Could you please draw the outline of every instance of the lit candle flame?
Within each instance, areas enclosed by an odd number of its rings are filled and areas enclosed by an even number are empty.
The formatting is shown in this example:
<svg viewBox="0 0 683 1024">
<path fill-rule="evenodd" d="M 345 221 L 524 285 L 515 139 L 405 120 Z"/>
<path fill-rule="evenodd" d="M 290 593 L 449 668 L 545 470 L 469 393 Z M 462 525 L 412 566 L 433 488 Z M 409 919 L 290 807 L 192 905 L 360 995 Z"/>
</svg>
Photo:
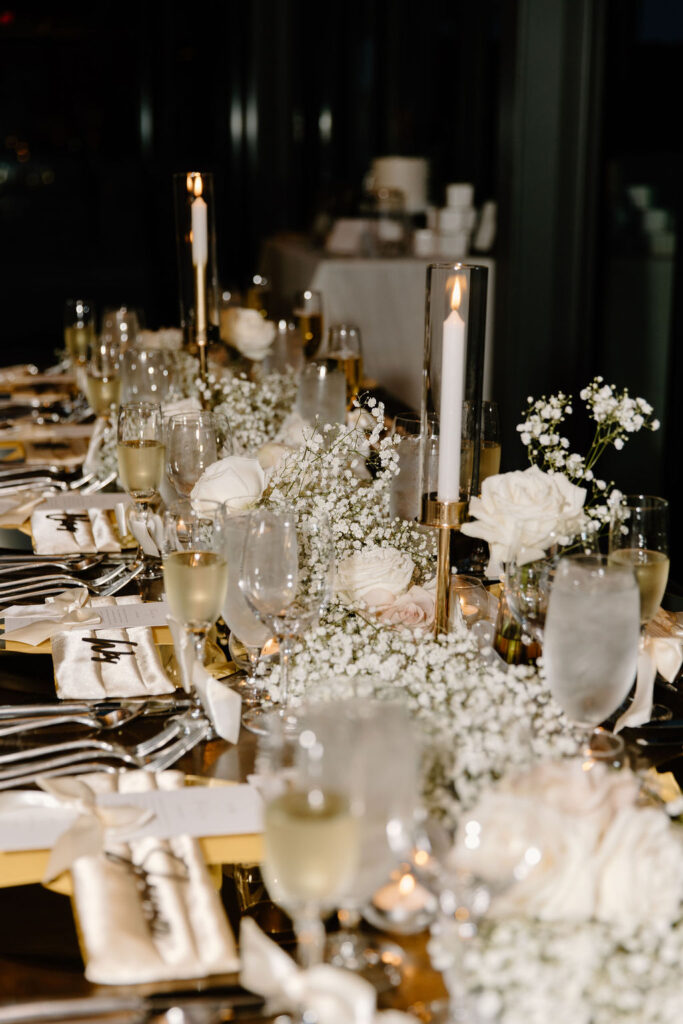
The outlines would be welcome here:
<svg viewBox="0 0 683 1024">
<path fill-rule="evenodd" d="M 409 874 L 403 875 L 398 884 L 398 888 L 401 895 L 404 896 L 409 895 L 415 888 L 415 880 L 413 876 Z"/>
<path fill-rule="evenodd" d="M 194 178 L 193 189 L 195 197 L 201 196 L 203 192 L 203 182 L 201 176 L 199 174 Z"/>
<path fill-rule="evenodd" d="M 459 309 L 462 299 L 462 294 L 464 289 L 462 284 L 460 275 L 456 275 L 454 279 L 453 289 L 452 289 L 450 305 L 452 309 Z"/>
</svg>

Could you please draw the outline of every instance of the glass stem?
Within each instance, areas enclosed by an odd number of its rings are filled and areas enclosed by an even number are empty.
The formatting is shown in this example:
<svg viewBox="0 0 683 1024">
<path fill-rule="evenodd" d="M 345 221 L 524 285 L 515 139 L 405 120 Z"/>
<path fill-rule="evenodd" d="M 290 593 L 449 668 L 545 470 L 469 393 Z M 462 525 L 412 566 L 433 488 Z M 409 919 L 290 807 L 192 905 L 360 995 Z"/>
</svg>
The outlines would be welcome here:
<svg viewBox="0 0 683 1024">
<path fill-rule="evenodd" d="M 304 969 L 321 963 L 323 959 L 325 940 L 325 929 L 319 915 L 315 909 L 308 907 L 295 917 L 294 928 L 297 938 L 297 958 L 300 965 Z"/>
<path fill-rule="evenodd" d="M 280 663 L 280 703 L 283 708 L 288 707 L 289 691 L 289 665 L 292 649 L 291 637 L 284 636 L 279 639 Z"/>
<path fill-rule="evenodd" d="M 192 637 L 196 661 L 203 666 L 205 662 L 206 633 L 202 632 L 193 632 Z"/>
</svg>

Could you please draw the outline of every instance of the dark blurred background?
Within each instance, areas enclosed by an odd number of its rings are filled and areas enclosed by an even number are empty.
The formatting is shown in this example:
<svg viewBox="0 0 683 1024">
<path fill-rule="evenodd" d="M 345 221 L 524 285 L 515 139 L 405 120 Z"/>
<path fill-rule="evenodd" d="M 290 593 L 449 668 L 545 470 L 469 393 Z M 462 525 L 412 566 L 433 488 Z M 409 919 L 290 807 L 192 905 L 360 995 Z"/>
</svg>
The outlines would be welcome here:
<svg viewBox="0 0 683 1024">
<path fill-rule="evenodd" d="M 477 204 L 495 198 L 499 207 L 494 389 L 503 413 L 505 469 L 523 464 L 524 452 L 513 431 L 528 394 L 578 390 L 594 372 L 651 400 L 664 426 L 657 435 L 638 436 L 606 469 L 623 487 L 676 496 L 680 487 L 682 273 L 678 242 L 683 160 L 678 108 L 683 89 L 683 5 L 676 0 L 450 0 L 252 0 L 191 4 L 145 0 L 81 4 L 20 1 L 0 6 L 0 241 L 3 362 L 27 355 L 47 361 L 61 340 L 62 305 L 67 296 L 83 292 L 103 304 L 140 305 L 151 328 L 178 323 L 171 175 L 175 171 L 212 170 L 216 184 L 219 274 L 225 287 L 241 284 L 257 269 L 261 240 L 279 231 L 309 231 L 317 215 L 353 211 L 371 158 L 392 153 L 430 158 L 430 198 L 439 204 L 447 181 L 473 181 Z"/>
</svg>

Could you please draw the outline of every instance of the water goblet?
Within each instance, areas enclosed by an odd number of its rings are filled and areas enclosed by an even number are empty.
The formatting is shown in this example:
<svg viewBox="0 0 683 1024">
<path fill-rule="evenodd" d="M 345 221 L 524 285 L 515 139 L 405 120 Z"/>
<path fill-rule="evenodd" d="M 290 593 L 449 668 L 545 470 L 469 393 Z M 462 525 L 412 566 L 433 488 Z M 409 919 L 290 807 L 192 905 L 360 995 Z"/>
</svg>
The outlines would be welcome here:
<svg viewBox="0 0 683 1024">
<path fill-rule="evenodd" d="M 244 509 L 244 499 L 234 499 L 224 503 L 222 509 L 222 526 L 223 550 L 228 570 L 228 583 L 222 610 L 222 617 L 234 637 L 238 638 L 245 649 L 249 665 L 249 674 L 241 677 L 238 684 L 232 676 L 229 684 L 241 694 L 244 704 L 259 704 L 264 690 L 255 675 L 255 671 L 264 645 L 272 635 L 247 601 L 239 585 L 239 580 L 243 557 L 251 525 L 250 511 Z M 250 729 L 250 711 L 246 711 L 242 719 L 245 728 Z"/>
<path fill-rule="evenodd" d="M 203 501 L 200 509 L 184 499 L 173 504 L 164 512 L 163 531 L 163 574 L 166 597 L 172 616 L 192 641 L 194 657 L 200 665 L 204 664 L 206 639 L 208 632 L 221 613 L 227 587 L 228 569 L 223 547 L 221 507 L 219 503 Z M 195 703 L 199 708 L 199 701 L 195 693 Z"/>
<path fill-rule="evenodd" d="M 68 299 L 65 304 L 64 317 L 64 336 L 65 344 L 72 366 L 82 365 L 86 363 L 90 345 L 94 342 L 96 330 L 96 313 L 94 303 L 89 299 Z"/>
<path fill-rule="evenodd" d="M 101 333 L 102 338 L 107 341 L 117 343 L 122 352 L 135 344 L 140 330 L 143 325 L 143 319 L 141 313 L 134 309 L 126 306 L 115 308 L 107 307 L 103 313 Z"/>
<path fill-rule="evenodd" d="M 163 350 L 137 347 L 132 347 L 127 349 L 122 358 L 122 397 L 125 402 L 142 401 L 163 403 L 167 398 L 172 386 L 172 360 L 170 354 Z"/>
<path fill-rule="evenodd" d="M 544 633 L 544 661 L 551 693 L 568 716 L 586 732 L 585 755 L 594 760 L 616 761 L 623 750 L 623 740 L 598 726 L 624 702 L 635 678 L 638 654 L 640 617 L 638 589 L 632 565 L 617 564 L 600 555 L 579 554 L 562 558 L 558 563 L 549 600 Z"/>
<path fill-rule="evenodd" d="M 273 510 L 259 509 L 251 512 L 251 524 L 244 548 L 239 584 L 248 604 L 278 641 L 280 657 L 279 705 L 274 712 L 256 708 L 249 714 L 249 728 L 256 733 L 268 725 L 262 721 L 275 714 L 281 718 L 287 731 L 294 732 L 298 729 L 298 721 L 289 699 L 288 671 L 294 638 L 303 636 L 310 629 L 316 626 L 331 597 L 334 560 L 332 535 L 327 517 L 319 513 L 310 513 L 283 506 Z"/>
<path fill-rule="evenodd" d="M 195 411 L 171 415 L 166 424 L 166 447 L 168 475 L 176 490 L 183 495 L 188 496 L 206 468 L 222 458 L 232 454 L 233 449 L 229 426 L 225 420 L 220 420 L 216 414 L 208 411 Z"/>
<path fill-rule="evenodd" d="M 117 451 L 119 474 L 122 485 L 135 503 L 140 530 L 149 535 L 150 519 L 153 505 L 158 501 L 165 465 L 165 450 L 163 436 L 163 424 L 161 408 L 158 404 L 146 402 L 125 403 L 120 407 L 117 428 Z M 135 564 L 143 566 L 138 578 L 155 579 L 160 577 L 158 561 L 145 552 L 144 545 L 140 543 Z"/>
<path fill-rule="evenodd" d="M 312 360 L 321 345 L 323 332 L 322 296 L 320 292 L 310 289 L 304 289 L 296 294 L 294 302 L 293 314 L 300 332 L 306 358 Z"/>
<path fill-rule="evenodd" d="M 668 542 L 668 502 L 661 497 L 642 495 L 625 495 L 612 510 L 609 535 L 609 564 L 629 566 L 633 569 L 640 595 L 640 624 L 643 637 L 647 626 L 657 613 L 666 589 L 669 571 Z"/>
</svg>

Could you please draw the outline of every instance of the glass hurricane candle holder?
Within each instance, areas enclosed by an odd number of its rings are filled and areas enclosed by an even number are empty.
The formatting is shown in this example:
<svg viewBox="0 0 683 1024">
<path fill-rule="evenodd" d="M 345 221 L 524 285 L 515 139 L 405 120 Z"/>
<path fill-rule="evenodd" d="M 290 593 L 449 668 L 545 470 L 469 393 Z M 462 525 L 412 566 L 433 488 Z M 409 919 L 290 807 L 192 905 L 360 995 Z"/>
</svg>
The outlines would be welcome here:
<svg viewBox="0 0 683 1024">
<path fill-rule="evenodd" d="M 439 529 L 439 546 L 435 619 L 435 634 L 449 630 L 449 588 L 451 568 L 451 537 L 465 519 L 469 497 L 478 492 L 481 460 L 480 445 L 488 268 L 456 263 L 431 264 L 427 271 L 427 284 L 422 406 L 423 436 L 427 437 L 426 427 L 431 416 L 437 427 L 439 438 L 438 467 L 435 487 L 433 481 L 422 480 L 422 522 Z M 467 407 L 471 412 L 471 427 L 466 431 L 464 411 Z M 463 457 L 464 448 L 472 452 L 469 463 Z"/>
<path fill-rule="evenodd" d="M 174 191 L 179 284 L 180 320 L 186 346 L 192 352 L 199 355 L 201 373 L 206 373 L 206 347 L 219 339 L 219 291 L 216 256 L 214 187 L 212 174 L 204 172 L 189 172 L 174 175 Z"/>
</svg>

